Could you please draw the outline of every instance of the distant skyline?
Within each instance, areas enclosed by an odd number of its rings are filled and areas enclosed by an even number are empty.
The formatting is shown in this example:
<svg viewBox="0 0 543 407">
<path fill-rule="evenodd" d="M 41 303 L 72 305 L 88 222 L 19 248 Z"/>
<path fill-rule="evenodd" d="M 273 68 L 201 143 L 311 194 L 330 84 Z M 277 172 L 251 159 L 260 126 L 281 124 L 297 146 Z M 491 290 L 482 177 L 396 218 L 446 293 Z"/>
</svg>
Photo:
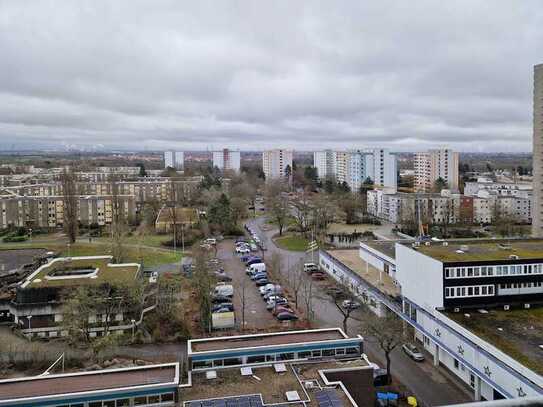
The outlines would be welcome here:
<svg viewBox="0 0 543 407">
<path fill-rule="evenodd" d="M 470 1 L 438 2 L 429 0 L 353 2 L 234 1 L 230 2 L 161 0 L 49 0 L 39 1 L 0 0 L 0 150 L 27 149 L 172 150 L 190 151 L 227 148 L 253 151 L 277 147 L 307 150 L 385 147 L 398 152 L 417 151 L 446 146 L 461 152 L 531 152 L 532 145 L 533 65 L 543 62 L 543 9 L 539 0 Z"/>
</svg>

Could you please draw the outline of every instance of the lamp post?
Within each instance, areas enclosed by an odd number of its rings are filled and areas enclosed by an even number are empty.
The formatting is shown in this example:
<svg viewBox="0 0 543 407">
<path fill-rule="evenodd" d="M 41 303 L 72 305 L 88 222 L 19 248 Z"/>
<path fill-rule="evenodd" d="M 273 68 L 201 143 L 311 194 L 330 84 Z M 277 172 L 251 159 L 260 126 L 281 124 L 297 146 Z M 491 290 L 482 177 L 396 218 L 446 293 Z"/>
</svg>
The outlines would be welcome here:
<svg viewBox="0 0 543 407">
<path fill-rule="evenodd" d="M 135 328 L 135 322 L 137 322 L 133 319 L 131 319 L 132 327 L 132 342 L 134 342 Z"/>
<path fill-rule="evenodd" d="M 31 330 L 31 323 L 32 315 L 28 315 L 27 318 L 28 322 L 29 336 L 30 342 L 32 339 L 32 333 L 30 332 Z"/>
</svg>

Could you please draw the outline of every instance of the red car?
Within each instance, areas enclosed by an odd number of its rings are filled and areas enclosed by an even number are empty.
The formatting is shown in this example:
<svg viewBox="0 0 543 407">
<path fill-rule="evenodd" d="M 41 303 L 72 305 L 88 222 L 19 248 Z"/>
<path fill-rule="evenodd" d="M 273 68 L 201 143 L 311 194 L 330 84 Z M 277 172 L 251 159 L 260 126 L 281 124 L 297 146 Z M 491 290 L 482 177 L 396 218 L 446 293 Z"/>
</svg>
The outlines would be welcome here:
<svg viewBox="0 0 543 407">
<path fill-rule="evenodd" d="M 326 274 L 321 272 L 315 272 L 317 273 L 312 273 L 311 276 L 314 280 L 325 280 L 326 278 Z"/>
<path fill-rule="evenodd" d="M 294 312 L 289 306 L 279 305 L 273 310 L 272 309 L 272 314 L 275 316 L 280 313 L 285 312 L 294 313 Z"/>
</svg>

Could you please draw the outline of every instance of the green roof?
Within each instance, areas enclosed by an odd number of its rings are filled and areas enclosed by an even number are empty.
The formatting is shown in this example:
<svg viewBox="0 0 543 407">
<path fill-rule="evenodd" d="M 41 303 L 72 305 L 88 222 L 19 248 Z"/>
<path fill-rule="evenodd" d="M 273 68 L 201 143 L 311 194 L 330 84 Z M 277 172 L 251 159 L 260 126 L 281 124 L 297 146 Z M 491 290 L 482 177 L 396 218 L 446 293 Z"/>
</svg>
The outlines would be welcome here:
<svg viewBox="0 0 543 407">
<path fill-rule="evenodd" d="M 507 240 L 503 239 L 489 240 L 477 240 L 452 240 L 441 242 L 432 242 L 428 245 L 421 243 L 416 249 L 417 251 L 444 263 L 451 262 L 468 262 L 489 261 L 512 260 L 517 256 L 519 260 L 528 259 L 543 259 L 543 239 L 529 239 Z"/>
<path fill-rule="evenodd" d="M 114 284 L 120 284 L 132 281 L 137 277 L 140 268 L 138 264 L 111 264 L 112 256 L 89 256 L 86 257 L 58 258 L 42 266 L 34 273 L 27 278 L 27 281 L 23 284 L 23 288 L 54 287 L 64 287 L 77 286 L 85 284 L 101 284 L 107 282 Z M 70 271 L 83 271 L 83 276 L 78 277 Z"/>
</svg>

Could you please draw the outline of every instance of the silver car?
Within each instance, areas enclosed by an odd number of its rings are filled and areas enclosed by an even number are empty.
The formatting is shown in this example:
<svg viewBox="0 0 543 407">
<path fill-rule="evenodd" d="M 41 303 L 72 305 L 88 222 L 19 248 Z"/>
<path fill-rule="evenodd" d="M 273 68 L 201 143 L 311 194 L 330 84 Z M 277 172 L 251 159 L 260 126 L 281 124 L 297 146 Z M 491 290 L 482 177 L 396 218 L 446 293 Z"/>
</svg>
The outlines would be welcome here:
<svg viewBox="0 0 543 407">
<path fill-rule="evenodd" d="M 416 346 L 410 343 L 407 343 L 402 346 L 403 351 L 412 359 L 415 361 L 420 362 L 424 361 L 425 357 L 424 356 L 418 349 Z"/>
</svg>

